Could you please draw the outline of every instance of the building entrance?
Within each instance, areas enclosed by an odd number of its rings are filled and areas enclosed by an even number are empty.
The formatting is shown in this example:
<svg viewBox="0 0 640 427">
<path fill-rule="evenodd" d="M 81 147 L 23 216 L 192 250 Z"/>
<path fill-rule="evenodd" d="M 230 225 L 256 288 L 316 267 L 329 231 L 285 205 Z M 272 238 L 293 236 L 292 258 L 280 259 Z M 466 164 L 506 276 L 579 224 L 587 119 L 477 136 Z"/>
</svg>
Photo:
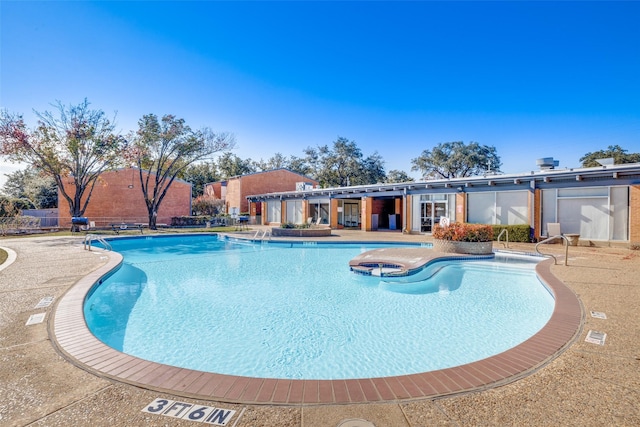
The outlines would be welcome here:
<svg viewBox="0 0 640 427">
<path fill-rule="evenodd" d="M 441 216 L 447 216 L 447 203 L 444 201 L 421 201 L 421 232 L 428 233 L 432 233 L 434 225 L 439 223 Z"/>
</svg>

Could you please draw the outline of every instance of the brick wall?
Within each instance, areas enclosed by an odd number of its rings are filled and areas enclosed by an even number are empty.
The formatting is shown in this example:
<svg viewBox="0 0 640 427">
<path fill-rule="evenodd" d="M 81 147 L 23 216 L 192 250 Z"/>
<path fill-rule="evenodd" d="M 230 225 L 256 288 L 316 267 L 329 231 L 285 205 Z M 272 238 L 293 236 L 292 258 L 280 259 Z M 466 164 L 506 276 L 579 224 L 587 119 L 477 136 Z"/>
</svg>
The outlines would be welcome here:
<svg viewBox="0 0 640 427">
<path fill-rule="evenodd" d="M 113 223 L 148 223 L 148 213 L 140 185 L 138 170 L 134 169 L 121 169 L 121 170 L 105 172 L 99 176 L 84 216 L 95 222 L 97 227 L 106 226 Z M 175 179 L 160 206 L 157 219 L 157 224 L 171 224 L 171 217 L 191 215 L 191 184 Z M 58 199 L 60 227 L 70 227 L 71 219 L 67 200 L 59 194 Z M 72 180 L 68 180 L 65 186 L 67 193 L 72 195 L 74 192 Z"/>
<path fill-rule="evenodd" d="M 228 209 L 232 207 L 238 207 L 241 212 L 249 212 L 249 204 L 246 198 L 249 195 L 263 194 L 276 192 L 295 191 L 297 182 L 306 182 L 315 185 L 319 182 L 286 169 L 277 169 L 269 171 L 246 175 L 232 178 L 227 181 L 225 201 Z M 205 191 L 214 191 L 207 188 L 216 185 L 220 183 L 210 183 L 205 185 Z"/>
<path fill-rule="evenodd" d="M 231 208 L 237 208 L 240 210 L 237 212 L 248 212 L 248 205 L 246 199 L 242 201 L 242 191 L 242 180 L 238 178 L 227 181 L 226 190 L 225 203 L 227 207 L 227 211 L 229 213 Z"/>
<path fill-rule="evenodd" d="M 222 199 L 223 198 L 222 189 L 222 183 L 220 182 L 217 182 L 213 183 L 205 184 L 204 190 L 204 194 L 208 195 L 209 196 L 213 196 L 218 199 Z"/>
</svg>

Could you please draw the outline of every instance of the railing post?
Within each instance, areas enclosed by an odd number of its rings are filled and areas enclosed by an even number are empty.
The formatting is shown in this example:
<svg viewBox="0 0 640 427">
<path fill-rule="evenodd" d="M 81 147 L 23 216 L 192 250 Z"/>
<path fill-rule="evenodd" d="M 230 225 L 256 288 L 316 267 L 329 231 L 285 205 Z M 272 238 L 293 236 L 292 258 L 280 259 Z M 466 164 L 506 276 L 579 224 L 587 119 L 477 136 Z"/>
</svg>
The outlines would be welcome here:
<svg viewBox="0 0 640 427">
<path fill-rule="evenodd" d="M 557 258 L 552 254 L 544 254 L 539 251 L 538 246 L 544 243 L 554 240 L 558 238 L 562 239 L 565 246 L 565 260 L 564 265 L 567 266 L 568 264 L 568 252 L 569 242 L 565 235 L 560 234 L 552 237 L 549 237 L 542 241 L 537 243 L 535 246 L 535 251 L 539 254 L 543 256 L 551 256 L 554 260 L 554 265 L 557 265 Z"/>
</svg>

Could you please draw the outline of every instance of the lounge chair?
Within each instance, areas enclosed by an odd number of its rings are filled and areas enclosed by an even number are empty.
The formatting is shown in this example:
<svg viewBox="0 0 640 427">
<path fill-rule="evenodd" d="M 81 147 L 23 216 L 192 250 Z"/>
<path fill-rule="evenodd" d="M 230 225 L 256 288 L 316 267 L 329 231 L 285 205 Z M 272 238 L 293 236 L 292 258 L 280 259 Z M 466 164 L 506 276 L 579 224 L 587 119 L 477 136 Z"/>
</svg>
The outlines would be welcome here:
<svg viewBox="0 0 640 427">
<path fill-rule="evenodd" d="M 561 232 L 560 223 L 547 223 L 547 236 L 548 238 L 553 237 L 559 235 L 561 235 Z M 548 243 L 556 243 L 562 240 L 560 239 L 555 239 L 552 241 Z"/>
</svg>

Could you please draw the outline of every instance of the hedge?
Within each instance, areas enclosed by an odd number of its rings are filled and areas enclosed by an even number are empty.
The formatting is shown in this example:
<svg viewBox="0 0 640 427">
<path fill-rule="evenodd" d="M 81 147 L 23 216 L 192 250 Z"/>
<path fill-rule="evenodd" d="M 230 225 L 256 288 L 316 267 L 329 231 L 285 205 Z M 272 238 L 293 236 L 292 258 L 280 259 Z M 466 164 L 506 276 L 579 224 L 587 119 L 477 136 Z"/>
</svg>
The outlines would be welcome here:
<svg viewBox="0 0 640 427">
<path fill-rule="evenodd" d="M 496 241 L 502 230 L 506 229 L 508 234 L 508 238 L 509 242 L 513 242 L 532 243 L 532 231 L 530 226 L 525 224 L 526 225 L 492 225 L 493 231 L 494 240 Z M 500 241 L 506 241 L 506 236 L 502 236 Z"/>
<path fill-rule="evenodd" d="M 211 220 L 211 216 L 183 216 L 179 217 L 172 217 L 171 222 L 171 226 L 177 227 L 186 226 L 200 226 L 204 227 L 206 224 L 206 222 Z"/>
</svg>

